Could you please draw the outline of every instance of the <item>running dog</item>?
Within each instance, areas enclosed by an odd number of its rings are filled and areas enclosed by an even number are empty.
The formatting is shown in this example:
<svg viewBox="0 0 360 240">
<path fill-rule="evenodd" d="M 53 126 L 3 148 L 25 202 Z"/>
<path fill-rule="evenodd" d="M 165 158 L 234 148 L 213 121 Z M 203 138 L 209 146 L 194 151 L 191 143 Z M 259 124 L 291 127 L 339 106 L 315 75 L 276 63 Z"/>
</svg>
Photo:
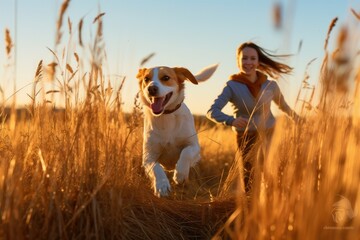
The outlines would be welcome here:
<svg viewBox="0 0 360 240">
<path fill-rule="evenodd" d="M 184 102 L 185 79 L 194 84 L 205 81 L 211 77 L 217 68 L 216 64 L 203 69 L 198 73 L 194 75 L 186 68 L 182 67 L 171 67 L 163 66 L 139 69 L 137 76 L 140 89 L 140 99 L 144 106 L 143 158 L 142 163 L 147 174 L 152 181 L 155 195 L 159 197 L 163 197 L 168 196 L 171 190 L 171 186 L 165 171 L 170 171 L 174 170 L 173 179 L 176 184 L 182 183 L 188 179 L 190 168 L 194 166 L 200 159 L 200 148 L 192 114 Z"/>
</svg>

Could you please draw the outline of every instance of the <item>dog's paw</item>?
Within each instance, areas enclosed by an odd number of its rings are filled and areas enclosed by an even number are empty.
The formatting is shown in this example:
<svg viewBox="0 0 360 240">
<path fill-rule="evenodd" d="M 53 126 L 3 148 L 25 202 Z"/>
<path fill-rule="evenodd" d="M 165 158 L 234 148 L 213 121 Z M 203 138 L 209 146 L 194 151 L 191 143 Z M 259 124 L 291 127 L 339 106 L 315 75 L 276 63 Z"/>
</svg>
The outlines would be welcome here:
<svg viewBox="0 0 360 240">
<path fill-rule="evenodd" d="M 165 178 L 158 181 L 156 181 L 155 185 L 154 194 L 159 197 L 164 197 L 168 196 L 171 190 L 171 187 L 169 182 L 167 178 Z"/>
<path fill-rule="evenodd" d="M 180 184 L 184 182 L 188 179 L 189 173 L 189 171 L 179 171 L 175 170 L 174 174 L 173 179 L 176 184 Z"/>
<path fill-rule="evenodd" d="M 174 172 L 173 179 L 176 184 L 180 184 L 187 180 L 189 175 L 190 167 L 189 162 L 185 161 L 179 161 L 176 165 L 175 171 Z"/>
</svg>

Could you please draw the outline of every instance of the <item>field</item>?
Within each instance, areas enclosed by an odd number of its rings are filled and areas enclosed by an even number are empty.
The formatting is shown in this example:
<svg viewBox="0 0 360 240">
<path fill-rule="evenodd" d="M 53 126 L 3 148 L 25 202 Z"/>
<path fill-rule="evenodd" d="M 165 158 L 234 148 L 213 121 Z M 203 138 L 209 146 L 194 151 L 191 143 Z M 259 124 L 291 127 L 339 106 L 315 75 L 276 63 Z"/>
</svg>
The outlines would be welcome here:
<svg viewBox="0 0 360 240">
<path fill-rule="evenodd" d="M 235 146 L 235 137 L 229 128 L 212 124 L 202 116 L 194 116 L 202 151 L 202 162 L 192 171 L 190 181 L 180 186 L 173 185 L 173 193 L 167 198 L 158 198 L 153 195 L 150 183 L 141 167 L 142 149 L 142 114 L 138 99 L 134 99 L 134 110 L 130 113 L 125 113 L 122 108 L 121 89 L 112 89 L 103 73 L 102 65 L 93 61 L 88 70 L 72 67 L 53 50 L 54 62 L 46 65 L 41 60 L 35 72 L 31 102 L 23 111 L 0 104 L 0 239 L 273 239 L 357 239 L 360 235 L 360 70 L 358 53 L 352 58 L 348 40 L 356 33 L 344 27 L 338 37 L 337 49 L 331 53 L 327 48 L 327 38 L 324 47 L 327 53 L 322 65 L 318 101 L 314 97 L 315 87 L 309 87 L 305 77 L 298 97 L 304 122 L 295 123 L 284 117 L 279 117 L 273 138 L 262 163 L 255 157 L 257 171 L 251 194 L 245 194 L 241 183 L 242 163 Z M 59 91 L 41 92 L 44 77 L 51 79 L 59 75 L 63 89 Z M 101 32 L 102 24 L 101 14 L 94 20 L 98 22 L 97 36 L 93 46 L 93 56 L 101 50 Z M 51 104 L 51 97 L 56 94 L 63 95 L 64 109 L 54 109 Z M 336 20 L 329 25 L 329 37 Z M 72 53 L 79 63 L 81 59 L 76 53 Z M 83 100 L 79 96 L 79 91 L 84 91 Z"/>
</svg>

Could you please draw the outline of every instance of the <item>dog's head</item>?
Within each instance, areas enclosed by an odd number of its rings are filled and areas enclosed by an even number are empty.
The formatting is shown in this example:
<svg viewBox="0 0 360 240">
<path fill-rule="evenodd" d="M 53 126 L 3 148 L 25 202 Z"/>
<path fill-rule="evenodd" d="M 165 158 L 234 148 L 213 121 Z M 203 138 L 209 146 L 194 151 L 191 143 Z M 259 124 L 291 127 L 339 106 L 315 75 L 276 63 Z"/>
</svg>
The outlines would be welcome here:
<svg viewBox="0 0 360 240">
<path fill-rule="evenodd" d="M 192 73 L 188 69 L 181 67 L 174 67 L 174 68 L 163 66 L 159 66 L 161 67 L 145 68 L 140 69 L 136 77 L 138 78 L 139 84 L 141 97 L 143 102 L 150 108 L 153 115 L 156 116 L 163 114 L 165 110 L 170 110 L 181 104 L 184 98 L 184 81 L 187 80 L 195 84 L 198 84 L 198 82 Z"/>
</svg>

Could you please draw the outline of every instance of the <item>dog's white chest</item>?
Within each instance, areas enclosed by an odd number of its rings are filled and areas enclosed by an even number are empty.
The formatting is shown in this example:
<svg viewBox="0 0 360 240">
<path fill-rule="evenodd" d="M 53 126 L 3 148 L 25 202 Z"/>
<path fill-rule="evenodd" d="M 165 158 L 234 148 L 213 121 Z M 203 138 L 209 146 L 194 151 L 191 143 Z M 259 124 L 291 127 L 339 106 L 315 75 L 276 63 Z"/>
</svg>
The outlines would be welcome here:
<svg viewBox="0 0 360 240">
<path fill-rule="evenodd" d="M 144 134 L 144 152 L 150 152 L 157 155 L 157 161 L 163 165 L 167 165 L 167 168 L 172 168 L 178 159 L 183 149 L 193 145 L 198 146 L 198 140 L 194 124 L 193 116 L 189 114 L 186 106 L 182 106 L 176 114 L 165 114 L 157 117 L 153 117 L 148 115 L 145 117 Z"/>
<path fill-rule="evenodd" d="M 194 125 L 194 121 L 192 115 L 182 114 L 185 111 L 180 111 L 183 109 L 178 109 L 180 110 L 178 114 L 170 114 L 164 115 L 157 117 L 152 117 L 145 119 L 144 132 L 147 136 L 150 141 L 154 141 L 163 146 L 173 147 L 178 145 L 182 145 L 187 142 L 191 141 L 193 135 L 196 135 L 196 133 Z"/>
</svg>

